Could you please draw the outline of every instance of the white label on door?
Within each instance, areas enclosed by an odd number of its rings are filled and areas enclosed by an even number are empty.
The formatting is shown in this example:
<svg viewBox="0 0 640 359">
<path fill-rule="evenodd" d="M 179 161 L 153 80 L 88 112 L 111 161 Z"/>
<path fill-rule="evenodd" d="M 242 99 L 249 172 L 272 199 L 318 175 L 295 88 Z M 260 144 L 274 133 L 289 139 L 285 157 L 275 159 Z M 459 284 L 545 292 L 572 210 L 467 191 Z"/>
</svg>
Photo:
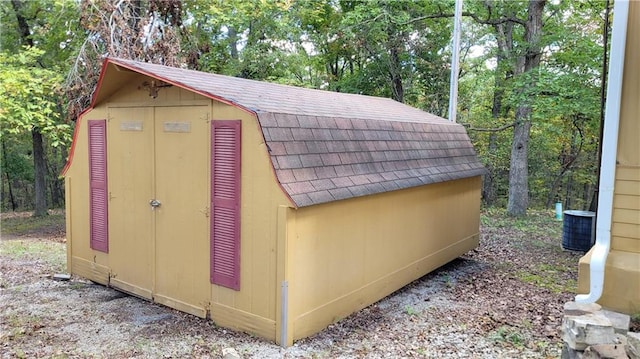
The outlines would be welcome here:
<svg viewBox="0 0 640 359">
<path fill-rule="evenodd" d="M 164 122 L 163 126 L 164 132 L 175 132 L 186 133 L 191 132 L 191 126 L 190 122 Z"/>
<path fill-rule="evenodd" d="M 143 129 L 143 125 L 142 121 L 124 121 L 120 123 L 120 130 L 123 131 L 142 131 Z"/>
</svg>

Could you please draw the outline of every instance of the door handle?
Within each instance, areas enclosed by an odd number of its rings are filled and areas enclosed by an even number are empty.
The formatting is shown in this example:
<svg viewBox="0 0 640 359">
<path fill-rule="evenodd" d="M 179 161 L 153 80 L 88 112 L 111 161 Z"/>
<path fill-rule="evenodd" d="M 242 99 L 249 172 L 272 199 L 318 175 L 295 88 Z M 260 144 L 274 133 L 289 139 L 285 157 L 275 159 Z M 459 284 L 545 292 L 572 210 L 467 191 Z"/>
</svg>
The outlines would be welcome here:
<svg viewBox="0 0 640 359">
<path fill-rule="evenodd" d="M 162 204 L 158 201 L 159 200 L 153 199 L 149 201 L 149 203 L 153 210 L 154 208 L 155 210 L 155 208 L 160 206 Z"/>
</svg>

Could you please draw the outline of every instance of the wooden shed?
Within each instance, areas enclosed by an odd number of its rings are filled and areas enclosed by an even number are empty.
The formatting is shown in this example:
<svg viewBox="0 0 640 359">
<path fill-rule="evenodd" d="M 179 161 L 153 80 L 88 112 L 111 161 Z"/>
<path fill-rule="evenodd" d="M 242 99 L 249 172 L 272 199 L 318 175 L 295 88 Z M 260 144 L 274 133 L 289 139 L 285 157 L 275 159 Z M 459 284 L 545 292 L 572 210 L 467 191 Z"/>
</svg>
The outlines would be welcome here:
<svg viewBox="0 0 640 359">
<path fill-rule="evenodd" d="M 579 273 L 577 301 L 592 302 L 596 301 L 606 308 L 630 314 L 640 314 L 640 103 L 640 32 L 640 1 L 615 1 L 610 66 L 609 73 L 601 168 L 599 197 L 596 226 L 596 243 L 591 249 L 579 262 Z"/>
<path fill-rule="evenodd" d="M 284 345 L 317 332 L 333 322 L 380 299 L 478 245 L 481 177 L 483 170 L 463 126 L 389 99 L 292 87 L 119 59 L 106 59 L 91 105 L 77 120 L 70 160 L 65 169 L 68 257 L 68 271 L 94 281 L 214 321 L 219 325 L 249 332 Z"/>
</svg>

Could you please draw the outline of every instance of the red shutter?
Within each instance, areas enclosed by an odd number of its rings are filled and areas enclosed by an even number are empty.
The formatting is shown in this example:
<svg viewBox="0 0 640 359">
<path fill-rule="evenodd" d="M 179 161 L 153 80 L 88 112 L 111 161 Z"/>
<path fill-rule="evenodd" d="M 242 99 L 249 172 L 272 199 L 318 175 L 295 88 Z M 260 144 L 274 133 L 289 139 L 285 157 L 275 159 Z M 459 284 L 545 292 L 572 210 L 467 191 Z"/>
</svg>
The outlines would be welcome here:
<svg viewBox="0 0 640 359">
<path fill-rule="evenodd" d="M 231 121 L 212 121 L 211 172 L 211 212 L 210 265 L 211 283 L 220 285 L 240 291 L 240 187 L 241 123 L 238 119 Z"/>
<path fill-rule="evenodd" d="M 89 156 L 90 203 L 90 248 L 104 252 L 108 252 L 108 204 L 107 181 L 106 129 L 106 120 L 88 120 Z"/>
</svg>

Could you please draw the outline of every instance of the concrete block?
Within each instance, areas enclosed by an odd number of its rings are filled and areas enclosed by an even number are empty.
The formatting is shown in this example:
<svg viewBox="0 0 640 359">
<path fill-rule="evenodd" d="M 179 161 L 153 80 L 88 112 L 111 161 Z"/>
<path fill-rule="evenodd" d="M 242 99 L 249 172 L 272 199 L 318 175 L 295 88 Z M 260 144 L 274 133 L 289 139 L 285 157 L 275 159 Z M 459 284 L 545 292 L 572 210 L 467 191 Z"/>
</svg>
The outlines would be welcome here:
<svg viewBox="0 0 640 359">
<path fill-rule="evenodd" d="M 570 348 L 577 350 L 585 350 L 589 345 L 608 344 L 616 344 L 616 338 L 614 329 L 609 319 L 599 313 L 576 316 L 565 316 L 562 323 L 563 340 L 568 344 Z"/>
<path fill-rule="evenodd" d="M 595 303 L 579 303 L 571 301 L 564 304 L 564 315 L 568 315 L 575 316 L 593 313 L 600 311 L 603 308 L 599 304 Z"/>
<path fill-rule="evenodd" d="M 607 310 L 600 311 L 610 320 L 614 328 L 615 332 L 621 334 L 626 335 L 629 329 L 630 323 L 630 316 L 625 314 Z"/>
</svg>

